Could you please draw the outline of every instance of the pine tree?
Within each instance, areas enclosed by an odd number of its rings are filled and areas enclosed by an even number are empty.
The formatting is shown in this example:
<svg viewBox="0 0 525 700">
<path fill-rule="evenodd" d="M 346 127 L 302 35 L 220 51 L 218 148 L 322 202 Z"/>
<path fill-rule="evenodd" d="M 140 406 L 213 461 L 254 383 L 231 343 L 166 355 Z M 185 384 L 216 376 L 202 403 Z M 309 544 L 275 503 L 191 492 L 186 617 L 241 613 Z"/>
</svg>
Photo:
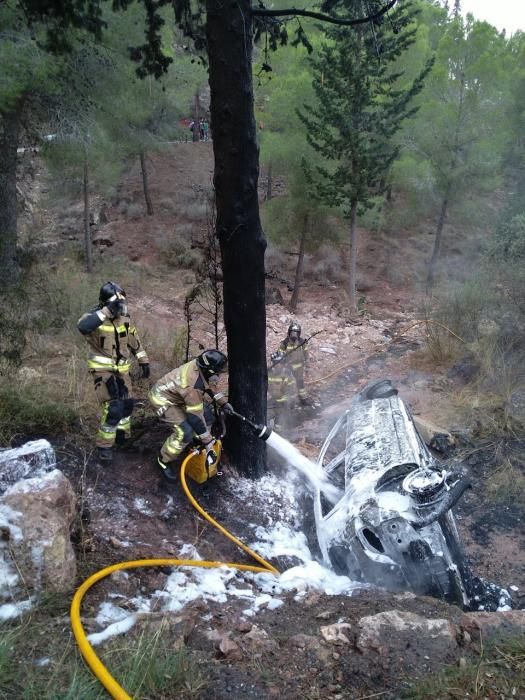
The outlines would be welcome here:
<svg viewBox="0 0 525 700">
<path fill-rule="evenodd" d="M 15 285 L 19 278 L 20 270 L 17 260 L 17 214 L 16 181 L 17 150 L 24 134 L 29 134 L 32 139 L 36 138 L 46 98 L 56 91 L 56 76 L 63 62 L 58 58 L 50 56 L 43 51 L 40 44 L 41 35 L 36 31 L 31 32 L 25 27 L 23 11 L 0 3 L 0 64 L 1 68 L 0 83 L 0 276 L 3 288 Z"/>
<path fill-rule="evenodd" d="M 402 71 L 396 71 L 395 63 L 399 57 L 414 41 L 416 28 L 413 21 L 417 11 L 410 0 L 400 0 L 392 14 L 390 22 L 371 27 L 338 28 L 327 30 L 327 40 L 318 56 L 313 59 L 314 82 L 317 104 L 304 106 L 300 116 L 308 130 L 308 138 L 311 145 L 325 157 L 327 164 L 310 169 L 310 177 L 315 179 L 320 197 L 330 206 L 338 206 L 349 223 L 349 243 L 347 288 L 350 306 L 356 309 L 357 217 L 371 206 L 371 198 L 381 192 L 385 185 L 385 175 L 398 155 L 398 148 L 392 140 L 404 119 L 414 114 L 416 108 L 411 105 L 412 98 L 422 89 L 424 79 L 430 68 L 428 63 L 415 79 L 405 84 Z M 356 3 L 350 5 L 349 11 L 356 11 Z"/>
</svg>

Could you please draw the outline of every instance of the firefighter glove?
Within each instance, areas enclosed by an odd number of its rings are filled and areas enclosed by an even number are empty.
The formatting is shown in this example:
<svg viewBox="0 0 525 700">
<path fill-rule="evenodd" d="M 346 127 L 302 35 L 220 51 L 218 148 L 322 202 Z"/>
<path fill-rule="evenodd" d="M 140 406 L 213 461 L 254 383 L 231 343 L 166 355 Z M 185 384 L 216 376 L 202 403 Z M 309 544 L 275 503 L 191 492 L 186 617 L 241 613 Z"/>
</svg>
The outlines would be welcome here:
<svg viewBox="0 0 525 700">
<path fill-rule="evenodd" d="M 149 363 L 144 363 L 140 365 L 141 373 L 141 377 L 146 379 L 150 377 L 150 367 Z"/>
<path fill-rule="evenodd" d="M 221 408 L 224 413 L 231 416 L 234 410 L 232 405 L 228 402 L 224 404 L 223 404 Z"/>
</svg>

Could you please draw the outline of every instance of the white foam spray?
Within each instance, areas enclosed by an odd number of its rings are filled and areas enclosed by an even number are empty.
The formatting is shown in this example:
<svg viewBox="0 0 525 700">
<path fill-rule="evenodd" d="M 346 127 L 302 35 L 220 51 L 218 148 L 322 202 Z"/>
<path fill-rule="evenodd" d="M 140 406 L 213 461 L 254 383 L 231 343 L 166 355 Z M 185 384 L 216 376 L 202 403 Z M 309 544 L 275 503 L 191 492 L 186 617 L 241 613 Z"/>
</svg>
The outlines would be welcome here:
<svg viewBox="0 0 525 700">
<path fill-rule="evenodd" d="M 341 495 L 340 490 L 328 480 L 320 465 L 316 464 L 300 453 L 298 449 L 280 435 L 272 432 L 266 441 L 269 446 L 285 459 L 288 464 L 298 470 L 307 480 L 314 490 L 319 490 L 323 492 L 326 497 L 330 502 L 335 503 L 340 499 Z"/>
</svg>

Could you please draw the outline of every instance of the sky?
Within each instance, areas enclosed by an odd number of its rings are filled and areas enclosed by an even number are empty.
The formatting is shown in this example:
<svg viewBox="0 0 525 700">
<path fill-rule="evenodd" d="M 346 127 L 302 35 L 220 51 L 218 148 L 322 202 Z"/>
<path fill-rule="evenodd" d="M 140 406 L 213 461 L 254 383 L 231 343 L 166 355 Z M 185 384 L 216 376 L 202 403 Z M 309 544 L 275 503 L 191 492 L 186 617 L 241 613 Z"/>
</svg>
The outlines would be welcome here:
<svg viewBox="0 0 525 700">
<path fill-rule="evenodd" d="M 487 21 L 499 30 L 506 29 L 507 36 L 516 32 L 518 29 L 525 32 L 525 0 L 460 0 L 461 4 L 461 9 L 463 14 L 472 13 L 477 20 L 483 20 Z"/>
</svg>

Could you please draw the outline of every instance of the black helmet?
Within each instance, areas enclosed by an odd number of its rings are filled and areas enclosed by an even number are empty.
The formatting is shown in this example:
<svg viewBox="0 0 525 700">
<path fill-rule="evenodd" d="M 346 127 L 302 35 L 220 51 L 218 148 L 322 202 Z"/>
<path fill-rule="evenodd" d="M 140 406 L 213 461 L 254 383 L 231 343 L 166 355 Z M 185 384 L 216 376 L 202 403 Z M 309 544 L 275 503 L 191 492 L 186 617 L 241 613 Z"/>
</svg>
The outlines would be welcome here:
<svg viewBox="0 0 525 700">
<path fill-rule="evenodd" d="M 125 291 L 116 283 L 108 281 L 100 288 L 99 297 L 99 302 L 102 306 L 112 298 L 119 294 L 123 297 L 127 297 Z"/>
<path fill-rule="evenodd" d="M 223 353 L 215 349 L 207 349 L 197 357 L 197 365 L 202 372 L 207 376 L 209 376 L 223 372 L 227 369 L 227 356 Z"/>
<path fill-rule="evenodd" d="M 289 337 L 292 333 L 296 333 L 298 338 L 300 337 L 301 333 L 301 328 L 300 324 L 296 322 L 291 322 L 288 328 L 288 335 Z"/>
</svg>

